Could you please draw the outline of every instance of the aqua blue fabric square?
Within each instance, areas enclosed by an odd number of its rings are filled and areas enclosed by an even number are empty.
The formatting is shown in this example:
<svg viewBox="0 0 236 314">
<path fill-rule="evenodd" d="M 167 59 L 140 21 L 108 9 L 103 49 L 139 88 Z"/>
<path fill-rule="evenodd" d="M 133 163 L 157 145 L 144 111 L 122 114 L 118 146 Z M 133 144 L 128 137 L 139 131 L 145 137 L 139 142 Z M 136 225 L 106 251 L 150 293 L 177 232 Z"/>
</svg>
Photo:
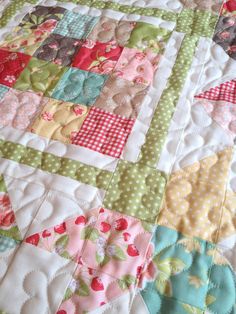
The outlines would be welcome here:
<svg viewBox="0 0 236 314">
<path fill-rule="evenodd" d="M 0 101 L 2 99 L 9 89 L 10 88 L 1 84 L 0 85 Z"/>
<path fill-rule="evenodd" d="M 0 235 L 0 251 L 1 253 L 11 249 L 15 247 L 15 246 L 20 242 L 15 240 L 11 238 L 10 238 Z"/>
<path fill-rule="evenodd" d="M 90 33 L 95 25 L 98 21 L 98 17 L 94 17 L 87 15 L 83 15 L 69 11 L 67 11 L 61 20 L 57 25 L 53 32 L 59 34 L 63 36 L 66 36 L 78 39 L 83 39 L 87 38 Z"/>
<path fill-rule="evenodd" d="M 96 100 L 99 95 L 104 84 L 108 77 L 107 75 L 102 75 L 73 68 L 70 68 L 62 77 L 56 86 L 53 92 L 52 97 L 63 101 L 86 105 L 88 106 L 93 104 Z"/>
</svg>

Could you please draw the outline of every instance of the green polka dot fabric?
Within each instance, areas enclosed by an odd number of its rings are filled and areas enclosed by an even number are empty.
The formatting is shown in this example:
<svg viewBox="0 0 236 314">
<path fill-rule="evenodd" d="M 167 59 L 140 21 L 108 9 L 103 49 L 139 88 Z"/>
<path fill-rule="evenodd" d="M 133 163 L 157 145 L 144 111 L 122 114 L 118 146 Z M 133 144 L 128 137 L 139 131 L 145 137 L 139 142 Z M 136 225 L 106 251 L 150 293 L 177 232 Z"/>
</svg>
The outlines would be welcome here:
<svg viewBox="0 0 236 314">
<path fill-rule="evenodd" d="M 0 314 L 86 314 L 236 314 L 236 269 L 235 265 L 236 243 L 235 214 L 236 201 L 235 138 L 236 132 L 234 47 L 236 18 L 236 0 L 182 0 L 142 1 L 72 0 L 57 1 L 9 0 L 0 2 L 0 96 Z"/>
</svg>

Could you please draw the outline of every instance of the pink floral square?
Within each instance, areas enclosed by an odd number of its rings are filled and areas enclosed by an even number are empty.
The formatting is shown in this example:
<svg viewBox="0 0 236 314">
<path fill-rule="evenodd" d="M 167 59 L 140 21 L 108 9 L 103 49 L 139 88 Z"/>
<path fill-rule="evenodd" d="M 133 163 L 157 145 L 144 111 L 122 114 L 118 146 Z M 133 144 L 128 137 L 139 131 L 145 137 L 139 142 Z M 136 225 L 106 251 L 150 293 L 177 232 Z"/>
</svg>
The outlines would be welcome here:
<svg viewBox="0 0 236 314">
<path fill-rule="evenodd" d="M 148 85 L 152 83 L 155 71 L 156 71 L 160 56 L 150 50 L 143 52 L 138 51 L 134 48 L 124 48 L 114 70 L 117 76 L 127 80 L 142 84 Z"/>
<path fill-rule="evenodd" d="M 142 267 L 145 257 L 148 245 L 151 238 L 151 233 L 145 231 L 139 220 L 105 209 L 101 209 L 92 231 L 87 232 L 86 242 L 84 248 L 81 259 L 83 264 L 94 269 L 96 269 L 117 278 L 121 278 L 124 276 L 129 275 L 135 278 L 138 276 L 140 267 Z"/>
<path fill-rule="evenodd" d="M 65 293 L 64 300 L 59 309 L 57 314 L 68 314 L 75 313 L 79 314 L 86 313 L 103 305 L 127 292 L 129 290 L 134 290 L 136 283 L 136 278 L 131 276 L 124 276 L 123 278 L 117 279 L 113 277 L 88 267 L 83 266 L 77 268 L 71 281 Z"/>
<path fill-rule="evenodd" d="M 73 62 L 73 66 L 79 68 L 83 70 L 89 71 L 101 74 L 108 74 L 112 72 L 122 52 L 123 48 L 118 46 L 117 46 L 116 42 L 112 41 L 107 43 L 101 43 L 92 41 L 87 39 L 83 44 L 75 58 Z"/>
<path fill-rule="evenodd" d="M 35 93 L 26 91 L 27 92 L 18 91 L 14 89 L 10 89 L 4 96 L 0 103 L 0 116 L 1 118 L 0 125 L 7 126 L 11 126 L 15 128 L 24 130 L 29 126 L 33 118 L 37 113 L 44 103 L 41 96 Z"/>
</svg>

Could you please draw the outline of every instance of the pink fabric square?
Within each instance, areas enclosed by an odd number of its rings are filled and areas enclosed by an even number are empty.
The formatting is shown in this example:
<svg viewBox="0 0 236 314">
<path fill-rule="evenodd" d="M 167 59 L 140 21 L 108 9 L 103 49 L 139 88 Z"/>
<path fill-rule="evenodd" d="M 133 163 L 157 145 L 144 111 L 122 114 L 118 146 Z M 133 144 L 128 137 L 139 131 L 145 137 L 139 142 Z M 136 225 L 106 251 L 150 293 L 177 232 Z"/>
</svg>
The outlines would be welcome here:
<svg viewBox="0 0 236 314">
<path fill-rule="evenodd" d="M 83 266 L 77 268 L 71 281 L 66 291 L 64 299 L 66 300 L 61 304 L 57 314 L 69 314 L 73 313 L 82 314 L 97 308 L 120 296 L 125 293 L 129 290 L 134 290 L 136 283 L 130 284 L 128 282 L 131 278 L 122 279 L 117 279 L 106 274 L 90 268 Z"/>
<path fill-rule="evenodd" d="M 80 263 L 80 257 L 84 243 L 84 238 L 82 235 L 82 231 L 84 228 L 85 224 L 89 225 L 90 221 L 84 216 L 80 215 L 80 216 L 72 218 L 57 225 L 53 227 L 46 229 L 41 232 L 28 236 L 25 240 L 25 242 L 36 246 L 46 250 L 50 252 L 54 252 L 65 258 L 73 260 L 75 262 Z"/>
<path fill-rule="evenodd" d="M 31 57 L 31 56 L 22 53 L 16 52 L 12 52 L 1 49 L 0 50 L 0 84 L 6 85 L 7 86 L 12 87 L 15 83 L 20 74 L 24 69 L 29 61 Z"/>
<path fill-rule="evenodd" d="M 24 130 L 29 126 L 33 118 L 37 113 L 44 103 L 41 96 L 35 93 L 26 91 L 27 92 L 17 91 L 19 90 L 10 89 L 4 96 L 0 103 L 0 125 L 5 126 L 11 126 L 15 128 Z"/>
<path fill-rule="evenodd" d="M 71 140 L 73 144 L 83 146 L 95 151 L 114 157 L 119 158 L 123 150 L 124 146 L 131 131 L 135 120 L 133 119 L 121 117 L 108 112 L 106 112 L 101 109 L 94 107 L 92 107 L 87 116 L 79 132 L 74 132 Z"/>
<path fill-rule="evenodd" d="M 115 212 L 105 209 L 101 209 L 98 218 L 93 228 L 93 236 L 88 236 L 83 251 L 81 260 L 83 264 L 115 277 L 118 278 L 128 275 L 136 278 L 139 273 L 140 267 L 142 267 L 145 260 L 146 253 L 151 236 L 151 233 L 144 230 L 140 221 L 134 218 Z"/>
<path fill-rule="evenodd" d="M 101 74 L 108 74 L 112 72 L 122 52 L 123 48 L 116 45 L 114 41 L 106 43 L 93 42 L 93 41 L 87 39 L 80 49 L 74 60 L 72 65 L 79 68 L 83 70 L 89 71 Z"/>
<path fill-rule="evenodd" d="M 160 57 L 160 56 L 154 53 L 150 50 L 143 52 L 138 51 L 134 48 L 124 48 L 120 58 L 116 65 L 115 70 L 115 75 L 130 81 L 137 83 L 148 85 L 152 83 L 153 79 Z"/>
</svg>

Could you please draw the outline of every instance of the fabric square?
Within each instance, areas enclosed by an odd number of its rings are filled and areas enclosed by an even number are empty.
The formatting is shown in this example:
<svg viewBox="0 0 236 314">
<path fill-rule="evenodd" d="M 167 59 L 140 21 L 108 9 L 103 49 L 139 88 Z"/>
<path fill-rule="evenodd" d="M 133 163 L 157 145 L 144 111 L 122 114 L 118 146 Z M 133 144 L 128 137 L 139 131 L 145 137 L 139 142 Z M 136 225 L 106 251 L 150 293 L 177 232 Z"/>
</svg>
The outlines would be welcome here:
<svg viewBox="0 0 236 314">
<path fill-rule="evenodd" d="M 99 95 L 102 88 L 107 78 L 107 75 L 99 75 L 94 73 L 88 72 L 73 68 L 69 68 L 66 72 L 62 77 L 56 86 L 51 97 L 61 100 L 78 104 L 83 104 L 88 106 L 94 103 Z"/>
<path fill-rule="evenodd" d="M 124 276 L 120 280 L 106 274 L 93 269 L 83 266 L 77 268 L 69 285 L 65 293 L 64 299 L 57 313 L 57 314 L 74 313 L 75 308 L 81 310 L 76 313 L 86 313 L 99 308 L 101 306 L 119 297 L 124 294 L 131 293 L 131 291 L 134 291 L 134 287 L 136 282 L 135 278 L 128 275 Z"/>
<path fill-rule="evenodd" d="M 141 163 L 132 163 L 120 160 L 111 181 L 104 200 L 103 205 L 108 208 L 139 219 L 153 224 L 155 221 L 162 203 L 162 199 L 165 188 L 166 182 L 165 174 L 158 170 L 156 170 Z M 123 181 L 127 182 L 124 185 Z"/>
<path fill-rule="evenodd" d="M 73 66 L 85 70 L 101 74 L 108 74 L 112 72 L 122 52 L 123 48 L 117 46 L 115 41 L 106 43 L 101 43 L 97 42 L 97 43 L 87 39 L 82 45 L 82 46 L 75 58 L 73 62 Z"/>
<path fill-rule="evenodd" d="M 112 41 L 116 41 L 117 45 L 122 46 L 122 47 L 126 45 L 130 37 L 130 35 L 135 25 L 135 22 L 121 21 L 102 16 L 97 23 L 88 37 L 90 39 L 96 42 L 107 43 Z"/>
<path fill-rule="evenodd" d="M 42 44 L 37 50 L 34 54 L 34 56 L 40 59 L 53 62 L 59 65 L 68 66 L 71 64 L 74 56 L 78 51 L 80 47 L 80 41 L 72 38 L 62 36 L 62 35 L 52 33 Z"/>
<path fill-rule="evenodd" d="M 78 39 L 83 39 L 87 38 L 89 34 L 98 20 L 98 18 L 87 15 L 83 15 L 75 12 L 67 11 L 61 20 L 58 24 L 54 31 L 54 33 Z"/>
<path fill-rule="evenodd" d="M 27 66 L 21 74 L 14 87 L 15 88 L 23 91 L 30 90 L 46 95 L 50 96 L 51 92 L 59 79 L 63 74 L 66 70 L 66 68 L 61 67 L 53 63 L 40 60 L 36 58 L 32 57 L 30 61 Z"/>
<path fill-rule="evenodd" d="M 84 230 L 86 240 L 81 259 L 82 263 L 94 269 L 97 269 L 117 278 L 129 275 L 133 280 L 135 282 L 138 272 L 138 267 L 142 265 L 144 261 L 149 242 L 152 234 L 144 230 L 140 221 L 136 219 L 105 209 L 101 209 L 96 222 L 92 229 L 93 230 Z"/>
<path fill-rule="evenodd" d="M 10 33 L 6 36 L 2 42 L 0 42 L 0 47 L 7 50 L 14 51 L 18 51 L 29 55 L 33 55 L 34 53 L 41 44 L 47 37 L 49 35 L 50 29 L 51 28 L 47 28 L 47 30 L 44 30 L 43 24 L 41 28 L 35 29 L 27 29 L 19 27 L 17 27 Z"/>
<path fill-rule="evenodd" d="M 0 101 L 2 99 L 9 89 L 8 87 L 1 84 L 0 85 Z"/>
<path fill-rule="evenodd" d="M 129 118 L 136 118 L 138 114 L 141 107 L 142 102 L 148 90 L 146 86 L 142 84 L 137 84 L 133 82 L 118 78 L 118 77 L 111 76 L 107 81 L 104 86 L 99 97 L 97 99 L 94 105 L 97 107 L 115 114 Z"/>
<path fill-rule="evenodd" d="M 225 192 L 227 180 L 227 175 L 232 156 L 232 148 L 230 147 L 215 154 L 205 158 L 191 165 L 172 173 L 166 187 L 164 200 L 156 223 L 176 230 L 184 234 L 191 236 L 196 236 L 212 242 L 216 242 L 218 238 L 218 227 L 221 220 L 222 206 L 225 196 Z"/>
<path fill-rule="evenodd" d="M 66 11 L 66 9 L 59 7 L 36 6 L 33 10 L 33 11 L 27 14 L 19 25 L 21 28 L 30 29 L 46 29 L 51 31 L 55 28 L 58 21 L 60 21 Z"/>
<path fill-rule="evenodd" d="M 211 268 L 213 260 L 212 256 L 214 253 L 214 245 L 197 238 L 188 238 L 177 232 L 168 228 L 157 226 L 148 250 L 147 257 L 147 262 L 145 266 L 141 271 L 139 285 L 143 290 L 142 294 L 149 307 L 152 302 L 147 293 L 151 291 L 156 292 L 156 296 L 155 300 L 159 303 L 159 298 L 163 295 L 192 305 L 199 308 L 204 309 L 207 295 L 208 283 L 208 274 Z"/>
<path fill-rule="evenodd" d="M 72 139 L 72 144 L 83 146 L 101 153 L 107 155 L 114 157 L 119 158 L 123 150 L 125 144 L 134 124 L 134 120 L 121 117 L 104 111 L 99 108 L 93 107 L 90 111 L 83 124 L 79 132 L 75 133 Z"/>
<path fill-rule="evenodd" d="M 220 16 L 217 23 L 215 30 L 215 33 L 213 39 L 217 44 L 221 46 L 228 55 L 235 60 L 236 60 L 236 40 L 235 36 L 236 28 L 236 16 L 231 16 L 233 17 L 227 16 Z"/>
<path fill-rule="evenodd" d="M 77 263 L 80 263 L 80 256 L 81 256 L 84 243 L 84 239 L 82 235 L 82 231 L 84 228 L 85 223 L 87 223 L 85 216 L 77 216 L 52 227 L 46 229 L 40 232 L 32 234 L 26 237 L 24 241 L 27 243 L 47 251 L 56 253 L 57 254 L 64 258 L 72 260 Z"/>
<path fill-rule="evenodd" d="M 141 51 L 150 50 L 155 53 L 162 53 L 167 42 L 171 34 L 172 33 L 168 30 L 164 29 L 151 24 L 141 22 L 137 22 L 139 23 L 136 23 L 135 27 L 132 32 L 128 43 L 126 46 L 130 48 L 135 48 L 141 50 Z"/>
<path fill-rule="evenodd" d="M 39 135 L 66 143 L 70 143 L 72 136 L 74 132 L 78 132 L 82 124 L 88 113 L 88 107 L 81 105 L 75 105 L 72 103 L 63 102 L 52 99 L 48 99 L 46 106 L 44 106 L 42 111 L 40 115 L 36 119 L 30 127 L 31 132 L 35 133 Z"/>
<path fill-rule="evenodd" d="M 33 118 L 41 108 L 43 104 L 42 99 L 39 95 L 28 91 L 24 92 L 18 91 L 14 89 L 10 89 L 5 95 L 3 99 L 0 102 L 0 117 L 1 115 L 0 125 L 5 126 L 11 126 L 18 129 L 25 130 L 30 124 Z"/>
<path fill-rule="evenodd" d="M 160 55 L 158 55 L 149 50 L 145 51 L 146 52 L 141 52 L 136 49 L 132 48 L 124 48 L 120 58 L 117 63 L 114 72 L 115 75 L 121 78 L 137 83 L 148 85 L 152 83 L 153 79 L 160 57 Z"/>
<path fill-rule="evenodd" d="M 0 49 L 0 84 L 2 84 L 11 87 L 14 85 L 17 79 L 20 75 L 21 73 L 27 65 L 31 57 L 27 55 L 21 53 L 11 52 Z"/>
</svg>

